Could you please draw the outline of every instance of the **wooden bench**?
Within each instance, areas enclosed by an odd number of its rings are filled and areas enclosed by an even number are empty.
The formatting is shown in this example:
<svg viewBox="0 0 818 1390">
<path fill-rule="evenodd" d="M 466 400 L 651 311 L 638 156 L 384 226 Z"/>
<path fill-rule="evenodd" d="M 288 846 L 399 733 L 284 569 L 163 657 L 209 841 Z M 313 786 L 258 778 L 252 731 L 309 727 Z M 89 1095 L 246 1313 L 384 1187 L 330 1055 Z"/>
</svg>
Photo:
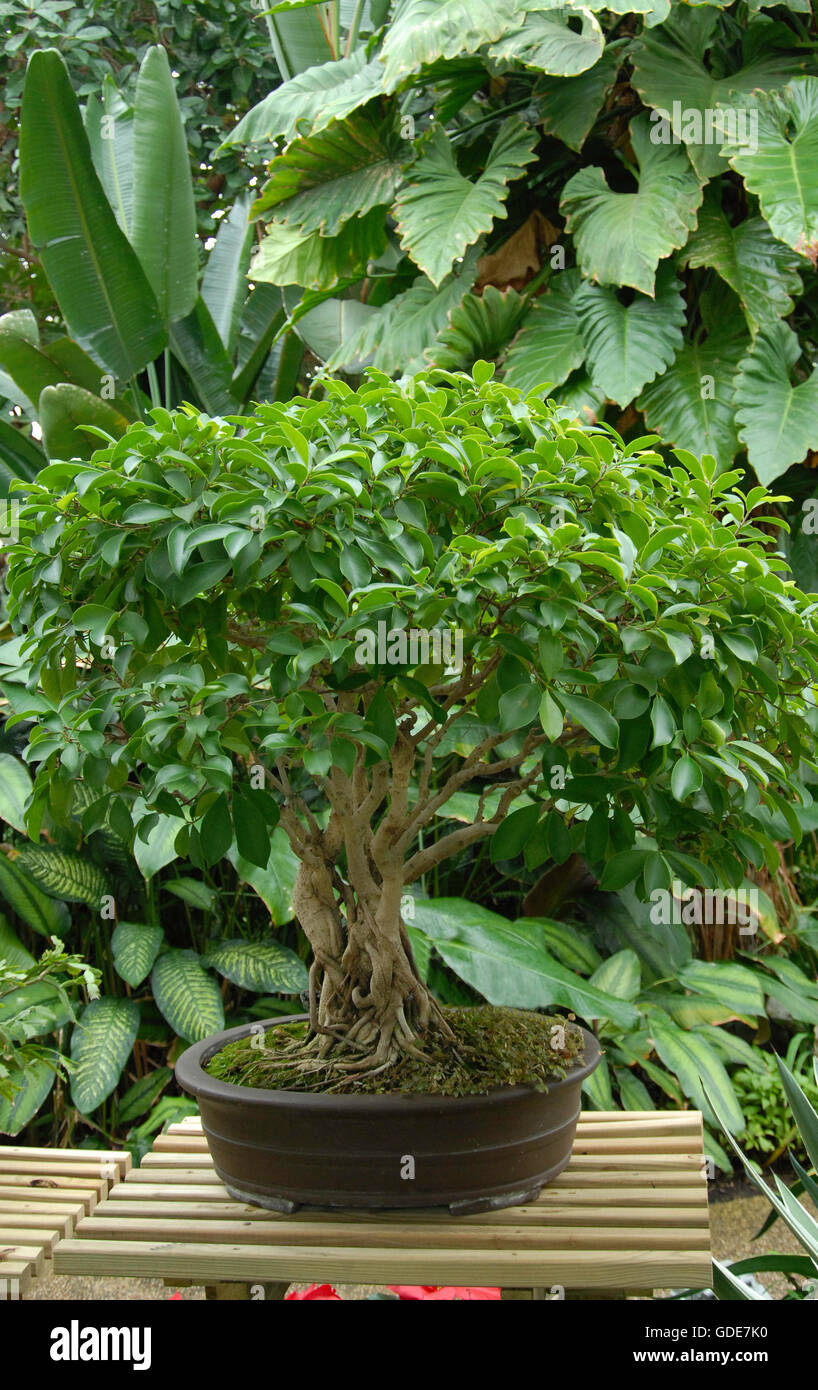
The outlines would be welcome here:
<svg viewBox="0 0 818 1390">
<path fill-rule="evenodd" d="M 657 1288 L 711 1285 L 711 1260 L 701 1114 L 690 1112 L 584 1112 L 570 1166 L 532 1205 L 460 1218 L 438 1211 L 338 1212 L 306 1208 L 289 1217 L 232 1200 L 216 1175 L 198 1120 L 179 1123 L 157 1138 L 152 1152 L 76 1224 L 75 1234 L 59 1242 L 54 1253 L 55 1273 L 160 1278 L 171 1286 L 203 1285 L 212 1298 L 282 1297 L 291 1281 L 354 1283 L 501 1286 L 504 1297 L 620 1297 Z"/>
<path fill-rule="evenodd" d="M 124 1151 L 77 1150 L 0 1146 L 0 1301 L 21 1298 L 28 1290 L 32 1279 L 42 1274 L 59 1241 L 71 1235 L 81 1219 L 91 1214 L 113 1186 L 126 1176 L 131 1167 L 131 1155 Z"/>
</svg>

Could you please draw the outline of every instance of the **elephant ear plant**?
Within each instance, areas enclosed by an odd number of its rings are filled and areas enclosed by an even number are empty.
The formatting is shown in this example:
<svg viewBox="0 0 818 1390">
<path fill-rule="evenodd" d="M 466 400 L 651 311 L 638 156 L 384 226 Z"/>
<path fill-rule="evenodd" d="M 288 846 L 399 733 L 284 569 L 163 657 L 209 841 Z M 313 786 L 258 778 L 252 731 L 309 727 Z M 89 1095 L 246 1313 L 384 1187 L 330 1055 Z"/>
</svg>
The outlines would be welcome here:
<svg viewBox="0 0 818 1390">
<path fill-rule="evenodd" d="M 160 409 L 82 462 L 53 462 L 27 485 L 8 573 L 10 613 L 27 646 L 47 707 L 30 742 L 37 775 L 28 817 L 33 837 L 47 804 L 80 776 L 97 792 L 98 817 L 144 838 L 157 814 L 178 816 L 177 850 L 199 866 L 215 863 L 235 841 L 245 858 L 266 865 L 270 832 L 280 823 L 300 861 L 295 911 L 312 947 L 309 1029 L 284 1045 L 288 1071 L 314 1089 L 353 1085 L 402 1058 L 445 1055 L 454 1030 L 414 966 L 405 895 L 440 863 L 493 836 L 498 859 L 525 853 L 529 867 L 581 854 L 609 886 L 669 891 L 674 878 L 709 889 L 741 884 L 748 863 L 778 865 L 769 825 L 780 814 L 800 834 L 792 804 L 811 800 L 801 779 L 813 759 L 818 648 L 813 604 L 792 584 L 770 528 L 756 524 L 767 491 L 739 492 L 739 474 L 680 451 L 668 465 L 649 436 L 626 445 L 610 427 L 578 427 L 538 391 L 527 395 L 491 380 L 491 367 L 478 362 L 473 377 L 438 370 L 397 383 L 371 371 L 358 390 L 329 379 L 323 398 L 260 406 L 248 421 Z M 463 788 L 481 793 L 474 822 L 441 833 L 436 813 Z"/>
</svg>

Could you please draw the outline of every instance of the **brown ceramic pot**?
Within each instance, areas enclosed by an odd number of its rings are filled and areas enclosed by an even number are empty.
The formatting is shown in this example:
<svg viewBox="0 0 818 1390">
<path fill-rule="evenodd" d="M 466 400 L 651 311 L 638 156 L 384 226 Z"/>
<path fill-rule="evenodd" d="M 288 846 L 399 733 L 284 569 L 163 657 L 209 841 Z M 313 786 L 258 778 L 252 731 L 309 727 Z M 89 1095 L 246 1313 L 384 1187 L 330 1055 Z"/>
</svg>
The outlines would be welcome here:
<svg viewBox="0 0 818 1390">
<path fill-rule="evenodd" d="M 234 1198 L 274 1210 L 293 1211 L 300 1205 L 343 1208 L 387 1208 L 445 1206 L 462 1214 L 528 1202 L 568 1164 L 580 1109 L 581 1083 L 599 1063 L 601 1053 L 596 1038 L 584 1029 L 585 1061 L 543 1092 L 526 1086 L 500 1087 L 486 1094 L 457 1097 L 416 1094 L 355 1095 L 307 1093 L 246 1087 L 212 1078 L 204 1069 L 208 1061 L 227 1044 L 250 1034 L 251 1024 L 215 1034 L 185 1050 L 176 1063 L 176 1080 L 199 1101 L 204 1132 L 217 1172 Z M 296 1021 L 299 1016 L 266 1020 L 262 1026 Z"/>
</svg>

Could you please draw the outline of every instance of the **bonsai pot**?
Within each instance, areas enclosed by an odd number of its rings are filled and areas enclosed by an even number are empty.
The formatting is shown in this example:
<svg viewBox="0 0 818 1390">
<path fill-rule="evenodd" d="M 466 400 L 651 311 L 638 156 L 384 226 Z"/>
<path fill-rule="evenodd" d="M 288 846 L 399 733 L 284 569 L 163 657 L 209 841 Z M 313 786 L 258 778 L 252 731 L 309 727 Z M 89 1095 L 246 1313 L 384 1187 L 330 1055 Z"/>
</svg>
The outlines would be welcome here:
<svg viewBox="0 0 818 1390">
<path fill-rule="evenodd" d="M 541 1092 L 530 1086 L 499 1087 L 485 1094 L 446 1096 L 427 1094 L 323 1094 L 246 1087 L 209 1076 L 204 1067 L 227 1044 L 250 1035 L 250 1024 L 214 1034 L 188 1048 L 176 1062 L 176 1078 L 199 1102 L 203 1128 L 217 1173 L 233 1198 L 274 1210 L 292 1212 L 302 1205 L 336 1208 L 396 1208 L 446 1206 L 457 1215 L 531 1202 L 565 1167 L 570 1159 L 580 1108 L 581 1083 L 599 1063 L 601 1053 L 596 1038 L 583 1028 L 585 1061 Z M 299 1021 L 302 1015 L 266 1020 L 262 1026 Z"/>
</svg>

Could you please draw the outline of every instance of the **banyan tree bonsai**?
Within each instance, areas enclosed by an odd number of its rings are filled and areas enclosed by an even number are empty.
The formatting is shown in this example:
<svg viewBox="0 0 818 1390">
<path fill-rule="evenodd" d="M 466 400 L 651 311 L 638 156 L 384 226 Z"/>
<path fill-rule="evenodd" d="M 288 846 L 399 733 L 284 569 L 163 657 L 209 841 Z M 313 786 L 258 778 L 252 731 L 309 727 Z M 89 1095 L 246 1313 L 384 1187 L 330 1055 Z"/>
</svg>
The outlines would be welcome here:
<svg viewBox="0 0 818 1390">
<path fill-rule="evenodd" d="M 666 458 L 653 435 L 625 444 L 611 428 L 574 423 L 537 391 L 526 396 L 491 379 L 491 367 L 478 362 L 472 376 L 436 371 L 396 383 L 371 371 L 358 389 L 327 379 L 321 398 L 259 406 L 252 419 L 219 419 L 155 409 L 117 441 L 104 440 L 89 462 L 52 462 L 25 491 L 8 570 L 9 608 L 48 704 L 29 745 L 37 773 L 28 825 L 35 836 L 46 805 L 79 777 L 97 792 L 98 815 L 123 833 L 146 835 L 156 814 L 178 817 L 177 850 L 197 867 L 215 864 L 235 843 L 246 860 L 266 865 L 271 831 L 280 824 L 300 862 L 294 909 L 312 948 L 308 1029 L 281 1046 L 312 1088 L 350 1086 L 408 1056 L 420 1060 L 454 1042 L 452 1024 L 416 970 L 402 904 L 435 866 L 486 839 L 498 861 L 524 856 L 529 869 L 581 855 L 607 888 L 632 884 L 643 898 L 681 882 L 706 888 L 738 886 L 750 865 L 776 868 L 775 830 L 782 817 L 796 837 L 813 765 L 818 648 L 813 603 L 795 588 L 779 555 L 765 489 L 738 490 L 740 475 L 680 450 Z M 441 832 L 440 808 L 463 789 L 480 794 L 474 821 Z"/>
</svg>

